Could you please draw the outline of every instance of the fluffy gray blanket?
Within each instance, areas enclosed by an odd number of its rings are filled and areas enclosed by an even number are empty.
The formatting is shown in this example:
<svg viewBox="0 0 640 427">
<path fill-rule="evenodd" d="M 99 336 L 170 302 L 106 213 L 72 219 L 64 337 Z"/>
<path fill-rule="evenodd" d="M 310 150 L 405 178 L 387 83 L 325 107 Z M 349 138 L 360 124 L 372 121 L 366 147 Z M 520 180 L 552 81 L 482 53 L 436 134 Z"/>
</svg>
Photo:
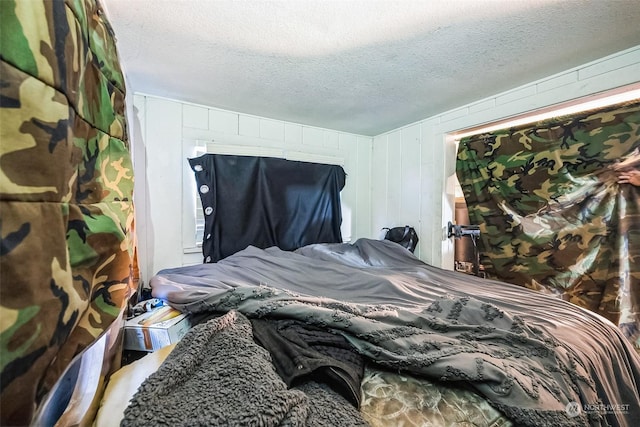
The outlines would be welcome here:
<svg viewBox="0 0 640 427">
<path fill-rule="evenodd" d="M 234 310 L 225 315 L 194 327 L 179 343 L 158 370 L 143 383 L 127 408 L 121 426 L 242 426 L 310 426 L 343 427 L 366 426 L 358 411 L 342 397 L 324 385 L 311 382 L 289 390 L 273 367 L 270 354 L 254 342 L 251 325 L 247 318 Z"/>
</svg>

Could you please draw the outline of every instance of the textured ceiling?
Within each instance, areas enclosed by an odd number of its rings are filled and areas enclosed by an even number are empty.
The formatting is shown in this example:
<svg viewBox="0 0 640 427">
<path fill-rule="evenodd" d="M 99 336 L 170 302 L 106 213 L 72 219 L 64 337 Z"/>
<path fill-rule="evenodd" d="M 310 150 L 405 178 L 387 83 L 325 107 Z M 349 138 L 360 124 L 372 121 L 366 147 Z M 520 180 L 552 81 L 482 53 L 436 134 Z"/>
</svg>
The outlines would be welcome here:
<svg viewBox="0 0 640 427">
<path fill-rule="evenodd" d="M 360 134 L 373 136 L 640 44 L 640 0 L 426 0 L 418 1 L 364 0 L 286 0 L 282 1 L 234 0 L 102 0 L 116 35 L 119 52 L 130 88 L 134 91 L 188 101 L 249 114 Z"/>
</svg>

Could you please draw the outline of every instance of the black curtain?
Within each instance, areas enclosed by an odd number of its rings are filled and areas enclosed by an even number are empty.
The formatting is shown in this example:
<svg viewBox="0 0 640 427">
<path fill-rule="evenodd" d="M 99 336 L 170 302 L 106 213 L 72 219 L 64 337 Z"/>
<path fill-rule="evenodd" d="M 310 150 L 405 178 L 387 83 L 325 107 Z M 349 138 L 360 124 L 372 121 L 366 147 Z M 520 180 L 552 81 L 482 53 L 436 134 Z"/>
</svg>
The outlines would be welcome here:
<svg viewBox="0 0 640 427">
<path fill-rule="evenodd" d="M 250 245 L 260 248 L 276 246 L 284 250 L 293 250 L 312 243 L 337 243 L 342 241 L 340 229 L 341 220 L 340 192 L 345 184 L 346 174 L 341 166 L 287 160 L 276 158 L 207 154 L 188 160 L 195 175 L 204 213 L 205 223 L 203 243 L 204 262 L 215 262 L 246 248 Z"/>
</svg>

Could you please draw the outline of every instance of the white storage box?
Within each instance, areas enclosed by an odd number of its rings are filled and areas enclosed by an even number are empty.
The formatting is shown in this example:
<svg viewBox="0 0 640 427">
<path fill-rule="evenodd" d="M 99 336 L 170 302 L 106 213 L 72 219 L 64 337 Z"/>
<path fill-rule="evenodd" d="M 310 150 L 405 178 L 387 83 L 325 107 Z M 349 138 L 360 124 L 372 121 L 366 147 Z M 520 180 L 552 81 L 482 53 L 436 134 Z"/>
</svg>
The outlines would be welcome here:
<svg viewBox="0 0 640 427">
<path fill-rule="evenodd" d="M 191 326 L 189 315 L 180 312 L 169 306 L 163 306 L 133 318 L 125 322 L 124 331 L 124 349 L 129 350 L 148 351 L 152 352 L 168 345 L 178 342 L 187 332 Z"/>
</svg>

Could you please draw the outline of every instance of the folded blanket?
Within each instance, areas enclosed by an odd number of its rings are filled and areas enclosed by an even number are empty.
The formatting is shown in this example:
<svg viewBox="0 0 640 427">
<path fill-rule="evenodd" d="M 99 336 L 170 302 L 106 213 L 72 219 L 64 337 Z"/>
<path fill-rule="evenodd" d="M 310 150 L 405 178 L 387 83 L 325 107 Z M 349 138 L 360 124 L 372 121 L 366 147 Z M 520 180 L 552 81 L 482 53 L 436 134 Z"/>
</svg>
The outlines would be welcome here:
<svg viewBox="0 0 640 427">
<path fill-rule="evenodd" d="M 180 426 L 218 426 L 222 425 L 245 426 L 327 426 L 346 427 L 367 425 L 355 408 L 342 397 L 324 385 L 313 383 L 303 385 L 296 389 L 289 389 L 276 372 L 268 352 L 253 341 L 251 324 L 246 317 L 234 310 L 225 315 L 194 327 L 183 338 L 157 371 L 144 382 L 125 411 L 122 426 L 141 426 L 157 425 Z"/>
</svg>

